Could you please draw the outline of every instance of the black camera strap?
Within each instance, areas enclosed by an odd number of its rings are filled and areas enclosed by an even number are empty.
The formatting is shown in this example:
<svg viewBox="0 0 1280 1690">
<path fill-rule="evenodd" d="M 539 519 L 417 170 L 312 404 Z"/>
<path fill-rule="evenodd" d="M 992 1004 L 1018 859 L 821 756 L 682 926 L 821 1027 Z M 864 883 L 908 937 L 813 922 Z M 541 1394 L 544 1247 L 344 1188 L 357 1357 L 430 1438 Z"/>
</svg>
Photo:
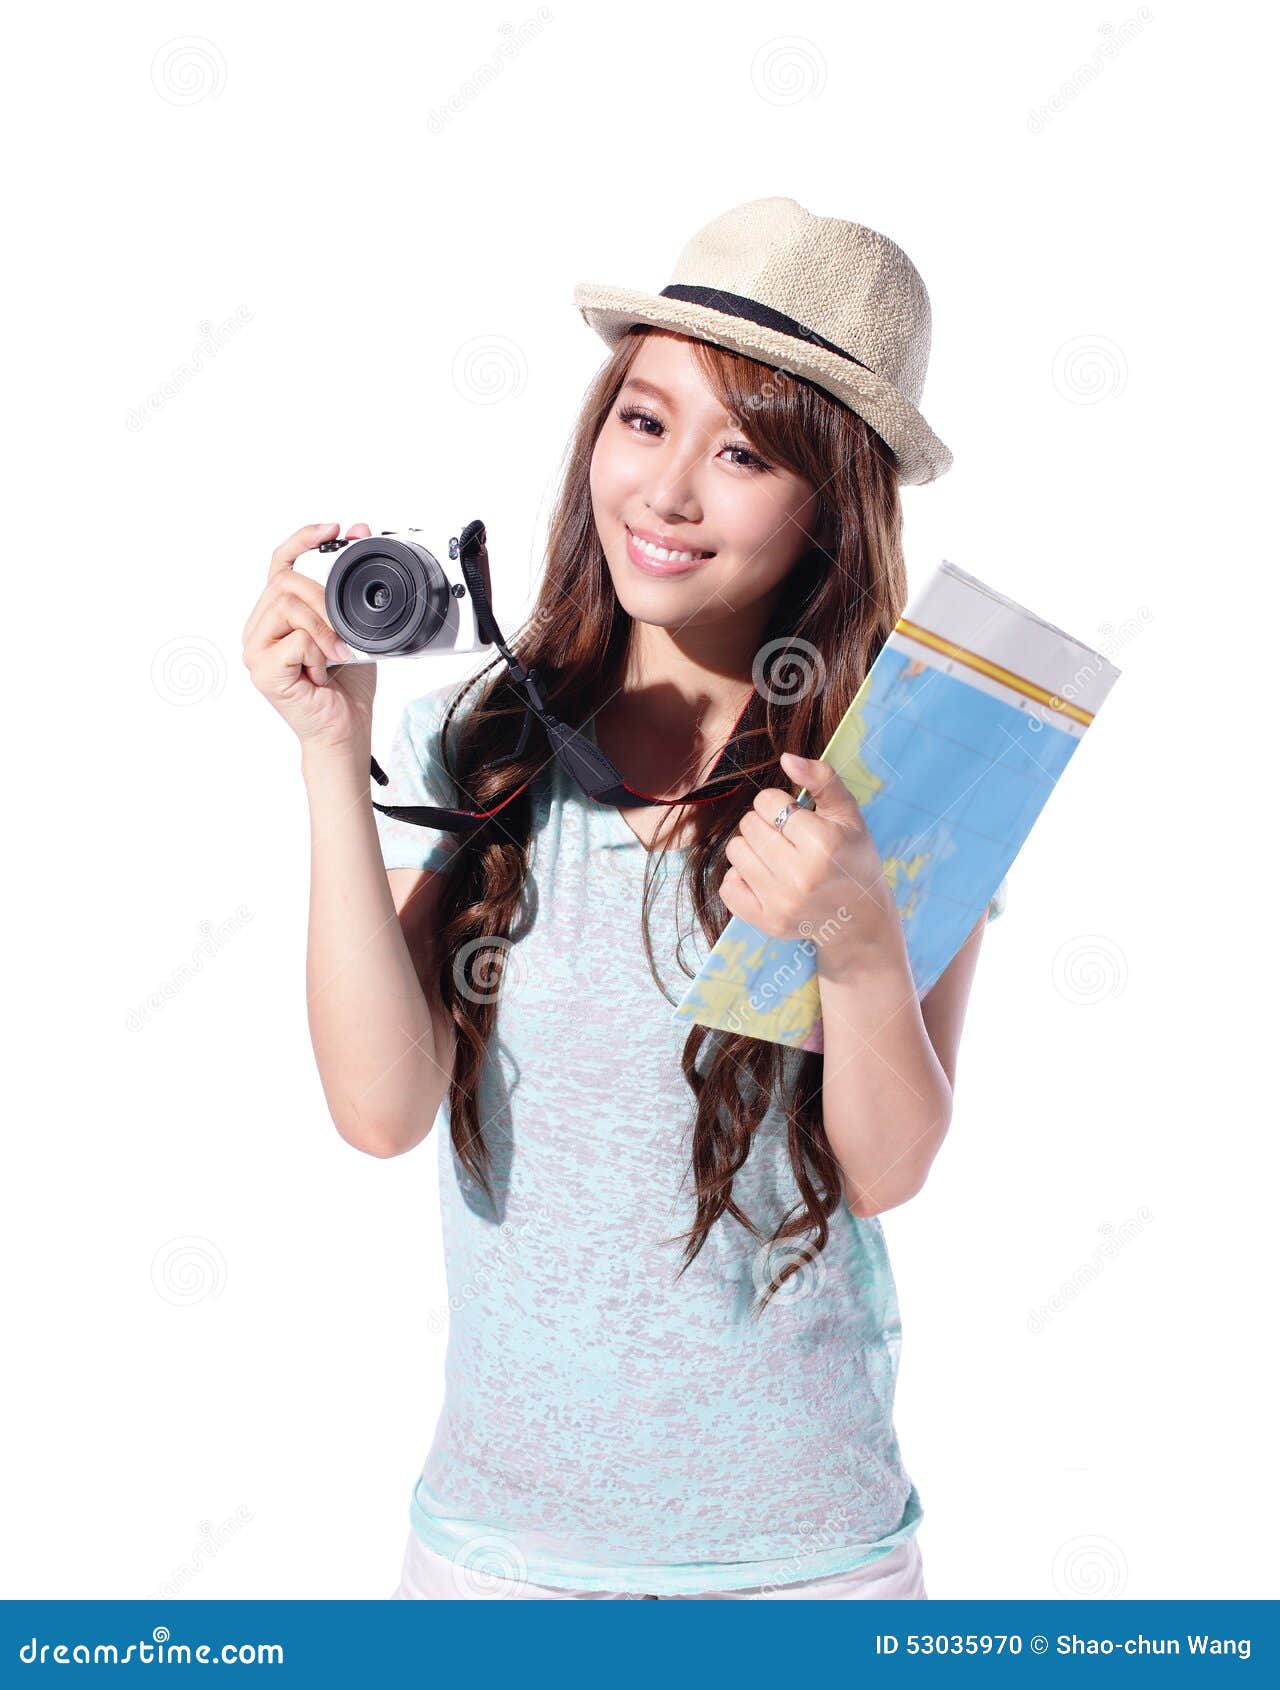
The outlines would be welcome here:
<svg viewBox="0 0 1280 1690">
<path fill-rule="evenodd" d="M 478 519 L 469 523 L 449 545 L 449 558 L 459 560 L 464 580 L 475 606 L 478 636 L 486 644 L 496 644 L 508 667 L 513 684 L 522 695 L 526 711 L 515 750 L 489 766 L 499 768 L 524 756 L 532 720 L 536 717 L 544 726 L 553 754 L 588 798 L 622 808 L 707 802 L 723 797 L 744 779 L 737 746 L 731 738 L 717 762 L 711 779 L 676 800 L 659 798 L 632 790 L 610 759 L 578 730 L 568 725 L 547 710 L 537 666 L 527 671 L 507 646 L 494 617 L 487 590 L 489 575 L 484 524 Z M 372 805 L 374 809 L 396 820 L 460 834 L 472 832 L 510 803 L 529 782 L 524 783 L 490 810 L 480 812 L 429 806 Z M 388 777 L 371 757 L 371 777 L 381 786 L 389 784 Z M 735 725 L 735 734 L 750 703 L 749 699 Z"/>
</svg>

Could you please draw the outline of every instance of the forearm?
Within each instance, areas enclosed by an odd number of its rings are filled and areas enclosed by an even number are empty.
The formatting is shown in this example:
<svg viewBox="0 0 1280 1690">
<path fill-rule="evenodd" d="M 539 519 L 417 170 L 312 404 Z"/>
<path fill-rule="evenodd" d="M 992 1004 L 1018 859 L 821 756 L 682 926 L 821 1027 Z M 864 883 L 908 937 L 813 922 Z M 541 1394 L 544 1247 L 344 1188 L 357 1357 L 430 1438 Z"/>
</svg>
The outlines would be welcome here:
<svg viewBox="0 0 1280 1690">
<path fill-rule="evenodd" d="M 330 1112 L 341 1135 L 358 1148 L 385 1156 L 411 1147 L 428 1133 L 448 1082 L 437 1058 L 437 1039 L 429 1007 L 396 912 L 382 858 L 370 799 L 367 757 L 303 751 L 302 760 L 311 820 L 311 886 L 306 973 L 308 1020 L 315 1055 Z"/>
<path fill-rule="evenodd" d="M 903 940 L 882 946 L 874 958 L 855 963 L 838 963 L 819 952 L 818 972 L 823 1032 L 823 1123 L 832 1149 L 842 1169 L 849 1206 L 855 1214 L 873 1214 L 906 1201 L 921 1188 L 951 1121 L 952 1091 L 925 1027 Z"/>
</svg>

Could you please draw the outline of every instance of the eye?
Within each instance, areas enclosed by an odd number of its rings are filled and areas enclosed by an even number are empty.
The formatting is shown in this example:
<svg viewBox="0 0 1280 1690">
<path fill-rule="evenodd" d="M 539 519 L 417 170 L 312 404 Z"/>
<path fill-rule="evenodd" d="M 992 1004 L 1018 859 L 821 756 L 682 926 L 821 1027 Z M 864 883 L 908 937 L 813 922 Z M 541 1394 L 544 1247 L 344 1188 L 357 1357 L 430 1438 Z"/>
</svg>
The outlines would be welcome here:
<svg viewBox="0 0 1280 1690">
<path fill-rule="evenodd" d="M 659 420 L 650 414 L 636 407 L 624 407 L 618 412 L 619 420 L 628 425 L 634 420 L 639 420 L 652 423 L 657 427 L 662 428 Z M 632 430 L 632 432 L 646 432 L 641 430 Z"/>
<path fill-rule="evenodd" d="M 727 444 L 720 451 L 738 454 L 740 459 L 747 460 L 734 463 L 732 467 L 755 473 L 767 470 L 770 466 L 750 449 L 739 444 Z M 626 405 L 617 412 L 620 421 L 629 428 L 633 421 L 651 424 L 660 433 L 664 428 L 659 418 L 639 407 Z M 630 431 L 644 434 L 650 438 L 657 438 L 658 434 L 642 428 Z"/>
<path fill-rule="evenodd" d="M 768 465 L 753 452 L 746 447 L 735 445 L 730 445 L 721 449 L 728 452 L 739 453 L 749 461 L 736 466 L 756 470 L 768 469 Z"/>
</svg>

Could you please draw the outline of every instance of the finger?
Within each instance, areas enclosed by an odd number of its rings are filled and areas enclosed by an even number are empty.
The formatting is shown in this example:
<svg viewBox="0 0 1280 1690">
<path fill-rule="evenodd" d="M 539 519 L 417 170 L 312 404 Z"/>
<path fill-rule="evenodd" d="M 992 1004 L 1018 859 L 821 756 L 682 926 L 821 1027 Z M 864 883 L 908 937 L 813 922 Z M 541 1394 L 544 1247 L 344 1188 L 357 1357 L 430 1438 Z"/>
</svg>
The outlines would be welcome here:
<svg viewBox="0 0 1280 1690">
<path fill-rule="evenodd" d="M 265 589 L 245 626 L 242 636 L 242 644 L 257 643 L 259 627 L 283 605 L 288 612 L 287 601 L 292 598 L 308 608 L 328 632 L 313 628 L 329 650 L 332 640 L 337 637 L 328 621 L 325 589 L 322 583 L 307 575 L 290 572 Z"/>
<path fill-rule="evenodd" d="M 307 631 L 332 662 L 345 661 L 337 636 L 323 616 L 309 607 L 300 596 L 288 593 L 278 593 L 270 598 L 254 621 L 244 642 L 246 662 L 253 662 L 275 641 L 297 629 Z"/>
<path fill-rule="evenodd" d="M 756 815 L 768 828 L 773 837 L 781 841 L 792 851 L 802 846 L 821 843 L 825 824 L 817 818 L 814 811 L 803 806 L 793 808 L 782 830 L 775 825 L 777 818 L 788 804 L 794 804 L 796 796 L 776 788 L 764 788 L 754 796 L 751 808 L 747 813 Z"/>
<path fill-rule="evenodd" d="M 753 925 L 758 925 L 764 913 L 762 904 L 739 869 L 734 865 L 728 870 L 720 885 L 719 894 L 731 914 L 739 916 Z"/>
<path fill-rule="evenodd" d="M 257 660 L 273 643 L 297 630 L 307 633 L 318 651 L 334 662 L 343 662 L 337 636 L 324 619 L 293 593 L 280 593 L 265 606 L 261 617 L 245 643 L 245 662 L 251 663 Z"/>
<path fill-rule="evenodd" d="M 816 814 L 838 820 L 849 821 L 861 818 L 856 802 L 835 768 L 828 760 L 804 758 L 786 751 L 780 758 L 784 771 L 789 777 L 800 781 L 814 798 Z"/>
<path fill-rule="evenodd" d="M 325 540 L 334 537 L 339 527 L 338 523 L 320 523 L 306 525 L 280 544 L 272 553 L 268 575 L 269 580 L 283 571 L 291 568 L 297 557 L 306 551 L 312 549 Z"/>
<path fill-rule="evenodd" d="M 304 630 L 298 628 L 271 646 L 253 670 L 254 684 L 263 692 L 277 696 L 286 696 L 299 680 L 304 668 L 313 686 L 329 685 L 324 653 L 311 636 Z"/>
<path fill-rule="evenodd" d="M 308 573 L 293 570 L 283 574 L 270 590 L 275 593 L 293 594 L 300 597 L 319 613 L 324 614 L 326 602 L 325 584 Z"/>
<path fill-rule="evenodd" d="M 727 842 L 725 849 L 726 858 L 736 868 L 755 896 L 759 897 L 779 878 L 776 871 L 754 848 L 752 843 L 740 831 Z"/>
<path fill-rule="evenodd" d="M 371 537 L 371 530 L 367 524 L 362 523 L 358 523 L 350 526 L 346 538 L 353 539 Z"/>
<path fill-rule="evenodd" d="M 788 835 L 802 817 L 821 831 L 823 826 L 805 810 L 797 810 L 787 821 L 785 833 L 780 832 L 753 807 L 745 813 L 740 824 L 741 836 L 770 874 L 787 887 L 795 887 L 802 864 L 799 851 L 808 845 L 808 839 L 798 836 L 788 839 Z"/>
</svg>

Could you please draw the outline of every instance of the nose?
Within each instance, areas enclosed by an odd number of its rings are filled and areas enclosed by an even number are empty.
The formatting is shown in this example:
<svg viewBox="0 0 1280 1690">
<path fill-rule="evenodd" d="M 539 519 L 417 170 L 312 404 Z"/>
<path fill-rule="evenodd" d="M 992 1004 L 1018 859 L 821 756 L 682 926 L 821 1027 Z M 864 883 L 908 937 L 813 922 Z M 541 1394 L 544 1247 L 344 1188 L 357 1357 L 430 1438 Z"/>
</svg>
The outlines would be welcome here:
<svg viewBox="0 0 1280 1690">
<path fill-rule="evenodd" d="M 701 517 L 700 504 L 693 488 L 690 471 L 680 474 L 668 473 L 659 485 L 652 488 L 646 501 L 656 520 L 656 526 L 672 528 L 698 522 Z"/>
<path fill-rule="evenodd" d="M 655 458 L 651 463 L 653 474 L 648 503 L 660 526 L 673 527 L 698 521 L 702 514 L 696 486 L 698 466 L 706 444 L 696 437 L 683 441 L 683 449 L 667 449 L 660 462 Z"/>
</svg>

